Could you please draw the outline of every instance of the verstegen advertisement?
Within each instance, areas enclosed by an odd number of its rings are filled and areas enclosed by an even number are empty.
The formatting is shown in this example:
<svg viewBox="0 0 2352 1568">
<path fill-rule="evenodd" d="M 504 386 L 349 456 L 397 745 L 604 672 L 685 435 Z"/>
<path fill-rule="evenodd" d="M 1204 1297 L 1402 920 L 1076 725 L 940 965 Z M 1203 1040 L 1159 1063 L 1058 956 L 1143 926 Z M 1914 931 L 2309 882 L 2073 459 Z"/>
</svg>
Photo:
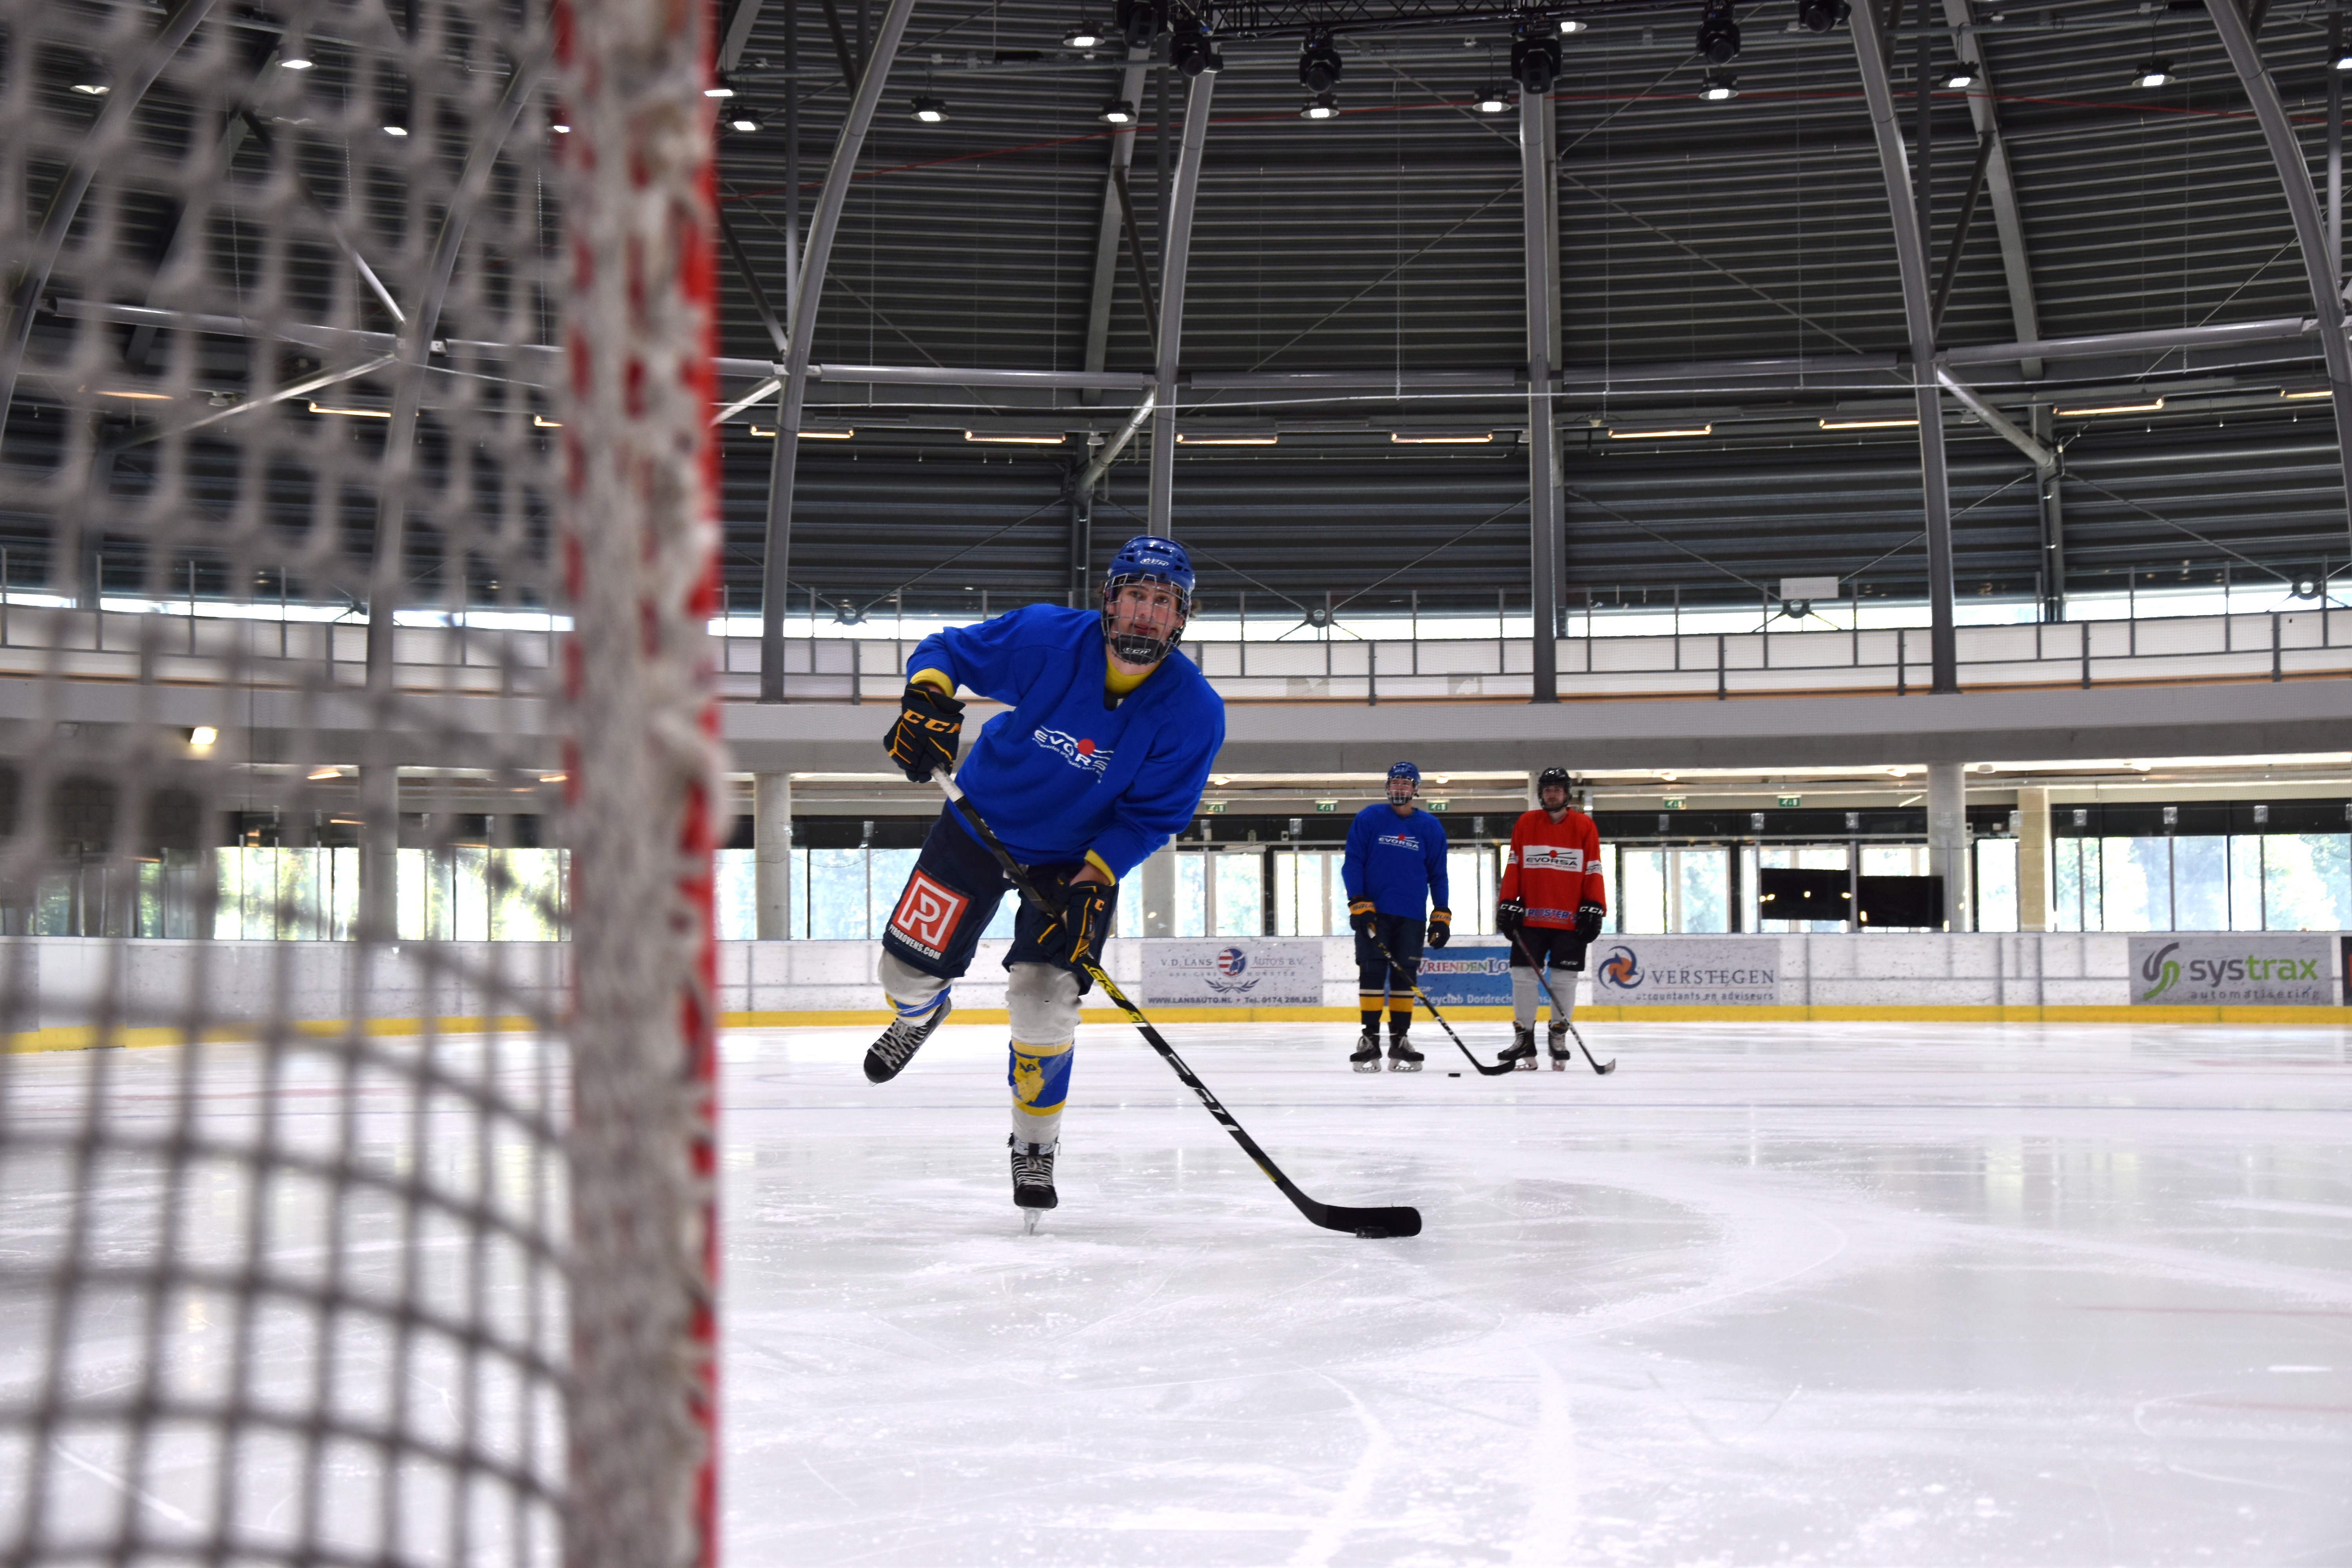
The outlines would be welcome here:
<svg viewBox="0 0 2352 1568">
<path fill-rule="evenodd" d="M 2335 1001 L 2329 935 L 2245 932 L 2202 935 L 2154 934 L 2130 937 L 2131 994 L 2134 1005 L 2331 1005 Z"/>
</svg>

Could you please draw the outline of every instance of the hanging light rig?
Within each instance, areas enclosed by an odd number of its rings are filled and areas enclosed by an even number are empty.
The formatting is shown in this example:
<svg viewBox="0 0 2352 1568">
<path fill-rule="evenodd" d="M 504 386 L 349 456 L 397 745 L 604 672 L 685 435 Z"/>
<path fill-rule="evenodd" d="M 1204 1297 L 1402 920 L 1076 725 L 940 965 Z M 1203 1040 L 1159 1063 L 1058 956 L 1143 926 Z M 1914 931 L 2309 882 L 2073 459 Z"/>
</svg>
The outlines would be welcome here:
<svg viewBox="0 0 2352 1568">
<path fill-rule="evenodd" d="M 1338 113 L 1335 89 L 1343 77 L 1343 63 L 1331 33 L 1324 29 L 1318 29 L 1308 34 L 1297 65 L 1297 79 L 1310 98 L 1301 111 L 1303 119 L 1329 119 Z"/>
</svg>

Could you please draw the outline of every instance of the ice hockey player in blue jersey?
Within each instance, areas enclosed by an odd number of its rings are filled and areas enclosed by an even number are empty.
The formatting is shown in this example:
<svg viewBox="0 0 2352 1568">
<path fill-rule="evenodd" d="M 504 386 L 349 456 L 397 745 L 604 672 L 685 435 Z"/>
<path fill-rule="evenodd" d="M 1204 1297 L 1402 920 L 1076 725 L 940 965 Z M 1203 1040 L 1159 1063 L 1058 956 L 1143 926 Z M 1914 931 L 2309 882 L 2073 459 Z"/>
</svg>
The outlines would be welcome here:
<svg viewBox="0 0 2352 1568">
<path fill-rule="evenodd" d="M 1343 855 L 1342 872 L 1359 967 L 1361 1034 L 1350 1059 L 1357 1072 L 1380 1071 L 1379 1020 L 1384 1001 L 1390 1015 L 1389 1066 L 1391 1071 L 1419 1071 L 1424 1058 L 1408 1040 L 1415 984 L 1423 944 L 1443 949 L 1451 936 L 1445 834 L 1434 816 L 1412 805 L 1421 778 L 1414 763 L 1401 761 L 1388 772 L 1386 803 L 1365 807 L 1352 822 Z"/>
<path fill-rule="evenodd" d="M 927 782 L 935 769 L 952 769 L 968 800 L 1058 910 L 1050 918 L 1022 902 L 1007 961 L 1013 1198 L 1024 1211 L 1056 1206 L 1053 1173 L 1081 998 L 1090 985 L 1079 964 L 1098 953 L 1115 906 L 1118 881 L 1190 823 L 1224 732 L 1222 701 L 1192 662 L 1174 650 L 1188 618 L 1194 576 L 1184 551 L 1171 540 L 1147 535 L 1129 540 L 1111 561 L 1097 611 L 1038 605 L 925 637 L 908 660 L 908 683 L 886 745 L 909 781 Z M 1011 883 L 952 805 L 935 821 L 884 933 L 877 979 L 898 1015 L 864 1059 L 866 1076 L 877 1084 L 896 1077 L 950 1012 L 950 987 L 964 972 Z M 984 726 L 967 761 L 956 768 L 962 710 L 959 689 L 1010 707 Z"/>
</svg>

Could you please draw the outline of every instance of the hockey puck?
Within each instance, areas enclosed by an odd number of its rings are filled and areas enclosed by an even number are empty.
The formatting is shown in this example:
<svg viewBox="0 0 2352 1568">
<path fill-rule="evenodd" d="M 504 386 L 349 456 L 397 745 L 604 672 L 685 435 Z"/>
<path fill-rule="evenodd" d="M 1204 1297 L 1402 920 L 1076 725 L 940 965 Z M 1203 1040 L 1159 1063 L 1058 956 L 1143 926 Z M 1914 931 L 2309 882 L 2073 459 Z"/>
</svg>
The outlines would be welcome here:
<svg viewBox="0 0 2352 1568">
<path fill-rule="evenodd" d="M 1450 1078 L 1457 1079 L 1461 1077 L 1460 1071 L 1451 1071 L 1446 1075 Z"/>
</svg>

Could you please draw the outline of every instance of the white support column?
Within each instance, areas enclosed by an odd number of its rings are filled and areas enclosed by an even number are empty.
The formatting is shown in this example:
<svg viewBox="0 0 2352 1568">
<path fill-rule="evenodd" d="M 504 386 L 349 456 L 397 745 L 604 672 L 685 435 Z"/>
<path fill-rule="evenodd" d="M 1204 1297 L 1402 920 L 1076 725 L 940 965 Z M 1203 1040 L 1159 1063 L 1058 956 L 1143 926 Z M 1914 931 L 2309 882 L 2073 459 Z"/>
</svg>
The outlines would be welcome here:
<svg viewBox="0 0 2352 1568">
<path fill-rule="evenodd" d="M 2048 788 L 2022 786 L 2016 791 L 2016 810 L 2019 821 L 2017 885 L 2019 928 L 2021 931 L 2042 931 L 2051 927 L 2051 823 Z"/>
<path fill-rule="evenodd" d="M 361 940 L 387 942 L 396 939 L 399 822 L 397 768 L 389 763 L 367 763 L 360 768 L 359 778 L 362 826 L 358 935 Z"/>
<path fill-rule="evenodd" d="M 789 939 L 792 928 L 792 792 L 789 773 L 758 773 L 754 778 L 754 842 L 756 937 L 763 941 Z"/>
<path fill-rule="evenodd" d="M 1970 929 L 1969 860 L 1965 805 L 1965 763 L 1932 762 L 1927 765 L 1927 839 L 1930 874 L 1943 878 L 1947 930 L 1956 932 Z"/>
</svg>

